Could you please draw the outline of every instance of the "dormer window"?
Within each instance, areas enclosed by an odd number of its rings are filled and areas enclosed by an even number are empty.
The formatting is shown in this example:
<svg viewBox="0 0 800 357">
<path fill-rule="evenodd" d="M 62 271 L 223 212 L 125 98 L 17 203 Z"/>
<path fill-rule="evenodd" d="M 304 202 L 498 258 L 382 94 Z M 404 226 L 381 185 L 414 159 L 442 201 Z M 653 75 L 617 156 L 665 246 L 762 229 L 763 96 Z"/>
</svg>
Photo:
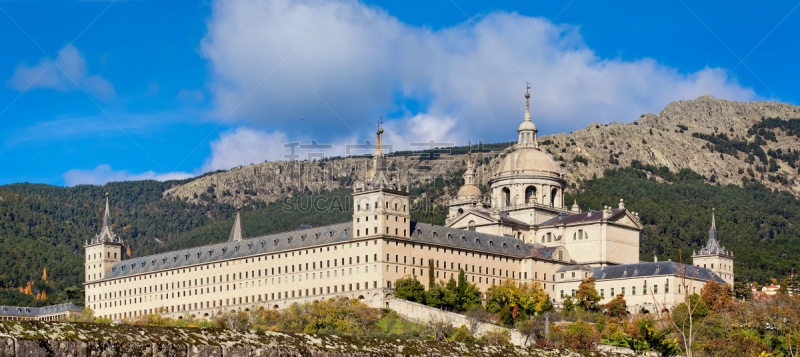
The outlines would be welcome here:
<svg viewBox="0 0 800 357">
<path fill-rule="evenodd" d="M 222 253 L 224 256 L 225 252 L 226 254 L 227 248 L 222 248 Z"/>
<path fill-rule="evenodd" d="M 252 244 L 248 244 L 248 249 L 249 251 L 252 247 Z"/>
<path fill-rule="evenodd" d="M 265 244 L 265 242 L 263 241 L 259 242 L 261 243 L 261 247 L 264 248 Z"/>
<path fill-rule="evenodd" d="M 480 245 L 481 243 L 480 239 L 479 238 L 475 238 L 477 239 L 475 240 L 477 245 Z"/>
<path fill-rule="evenodd" d="M 237 246 L 239 245 L 235 246 L 235 251 L 238 251 L 239 250 L 239 246 Z"/>
<path fill-rule="evenodd" d="M 210 256 L 213 254 L 213 250 L 209 250 L 208 253 L 209 257 Z"/>
<path fill-rule="evenodd" d="M 333 237 L 334 232 L 333 231 L 329 231 L 330 238 L 331 237 Z"/>
<path fill-rule="evenodd" d="M 490 247 L 494 247 L 493 241 L 491 239 L 489 242 Z"/>
<path fill-rule="evenodd" d="M 156 265 L 155 264 L 155 260 L 152 260 L 151 263 L 152 266 Z"/>
<path fill-rule="evenodd" d="M 466 237 L 462 235 L 461 238 L 462 242 L 466 242 Z"/>
<path fill-rule="evenodd" d="M 188 260 L 189 256 L 188 252 L 186 255 L 185 253 L 185 260 Z"/>
<path fill-rule="evenodd" d="M 199 252 L 196 253 L 197 255 L 198 260 L 201 256 L 201 253 Z"/>
<path fill-rule="evenodd" d="M 177 263 L 177 256 L 175 256 L 173 258 L 175 263 L 176 261 Z"/>
<path fill-rule="evenodd" d="M 276 239 L 273 240 L 274 245 L 277 245 L 278 244 L 278 240 Z"/>
<path fill-rule="evenodd" d="M 165 264 L 166 262 L 166 258 L 162 258 L 162 264 Z"/>
<path fill-rule="evenodd" d="M 316 234 L 315 235 L 315 239 L 319 239 L 319 233 L 318 233 Z"/>
<path fill-rule="evenodd" d="M 503 243 L 503 249 L 506 249 L 507 248 L 507 244 L 505 243 Z"/>
<path fill-rule="evenodd" d="M 287 243 L 291 243 L 292 239 L 292 237 L 288 237 L 287 239 Z"/>
</svg>

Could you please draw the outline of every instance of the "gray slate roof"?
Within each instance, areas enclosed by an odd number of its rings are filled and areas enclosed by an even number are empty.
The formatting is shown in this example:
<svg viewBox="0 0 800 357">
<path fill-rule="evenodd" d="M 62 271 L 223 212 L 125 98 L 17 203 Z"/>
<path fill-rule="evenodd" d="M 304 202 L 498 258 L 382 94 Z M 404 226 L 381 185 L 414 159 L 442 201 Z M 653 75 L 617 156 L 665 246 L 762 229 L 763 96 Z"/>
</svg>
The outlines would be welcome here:
<svg viewBox="0 0 800 357">
<path fill-rule="evenodd" d="M 575 264 L 577 265 L 571 265 L 565 266 L 559 269 L 557 272 L 565 272 L 578 270 L 585 271 L 593 272 L 594 270 L 593 268 L 589 267 L 590 266 Z"/>
<path fill-rule="evenodd" d="M 315 227 L 244 239 L 240 241 L 220 243 L 120 261 L 113 264 L 111 270 L 102 280 L 114 279 L 133 275 L 173 269 L 198 264 L 204 264 L 231 259 L 235 259 L 283 251 L 353 240 L 351 221 L 322 227 Z M 417 222 L 410 222 L 411 232 L 409 242 L 432 244 L 454 248 L 476 250 L 519 258 L 525 257 L 532 250 L 518 239 L 474 232 Z"/>
<path fill-rule="evenodd" d="M 64 311 L 82 312 L 82 309 L 71 303 L 66 303 L 64 304 L 54 305 L 43 307 L 30 307 L 8 306 L 0 306 L 0 315 L 25 316 L 33 317 Z"/>
<path fill-rule="evenodd" d="M 410 237 L 412 242 L 416 242 L 446 246 L 454 248 L 475 250 L 521 258 L 528 254 L 530 250 L 522 241 L 514 238 L 470 231 L 418 222 L 411 222 L 411 233 Z"/>
<path fill-rule="evenodd" d="M 598 281 L 631 277 L 639 277 L 677 275 L 683 275 L 688 279 L 711 281 L 712 280 L 719 283 L 726 283 L 709 269 L 680 263 L 669 261 L 662 261 L 660 262 L 647 262 L 635 264 L 620 265 L 594 268 L 594 276 Z"/>
<path fill-rule="evenodd" d="M 183 267 L 198 264 L 212 263 L 224 260 L 242 258 L 256 255 L 346 241 L 352 239 L 352 222 L 346 222 L 332 225 L 285 232 L 269 235 L 244 239 L 243 241 L 226 242 L 125 260 L 114 263 L 111 270 L 103 280 L 112 279 L 133 275 Z"/>
</svg>

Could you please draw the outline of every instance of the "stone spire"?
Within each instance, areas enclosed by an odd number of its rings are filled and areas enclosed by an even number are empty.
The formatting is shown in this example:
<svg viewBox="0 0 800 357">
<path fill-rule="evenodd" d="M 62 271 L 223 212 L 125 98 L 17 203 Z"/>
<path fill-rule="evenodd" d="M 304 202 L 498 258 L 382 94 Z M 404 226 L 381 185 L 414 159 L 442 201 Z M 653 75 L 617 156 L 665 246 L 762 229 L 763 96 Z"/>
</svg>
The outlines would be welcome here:
<svg viewBox="0 0 800 357">
<path fill-rule="evenodd" d="M 466 172 L 465 170 L 464 176 L 465 184 L 474 184 L 474 173 L 472 160 L 471 151 L 471 149 L 468 153 L 468 158 Z"/>
<path fill-rule="evenodd" d="M 104 227 L 107 226 L 111 226 L 112 224 L 112 220 L 110 215 L 109 200 L 109 194 L 107 193 L 104 195 L 106 196 L 105 209 L 105 210 L 102 222 Z"/>
<path fill-rule="evenodd" d="M 109 201 L 109 194 L 105 192 L 106 199 L 105 210 L 104 215 L 102 219 L 102 225 L 100 233 L 91 240 L 90 244 L 107 243 L 116 243 L 123 244 L 122 240 L 116 236 L 112 230 L 112 219 L 110 214 Z"/>
<path fill-rule="evenodd" d="M 717 240 L 717 231 L 715 223 L 715 210 L 716 209 L 712 208 L 712 218 L 711 227 L 709 231 L 709 238 L 712 239 Z"/>
<path fill-rule="evenodd" d="M 383 127 L 382 129 L 383 119 L 381 115 L 379 123 L 379 127 L 376 133 L 377 136 L 376 141 L 376 147 L 375 151 L 373 155 L 373 166 L 376 171 L 384 171 L 387 169 L 384 156 L 382 135 L 384 131 Z"/>
<path fill-rule="evenodd" d="M 519 126 L 518 131 L 519 134 L 518 145 L 525 146 L 529 146 L 538 147 L 538 142 L 536 138 L 536 135 L 538 131 L 535 124 L 531 121 L 530 106 L 529 101 L 530 95 L 526 89 L 525 97 L 526 101 L 525 114 L 523 123 Z M 529 83 L 526 83 L 528 91 L 530 88 Z"/>
<path fill-rule="evenodd" d="M 701 250 L 701 254 L 715 254 L 720 253 L 725 254 L 724 249 L 720 245 L 718 240 L 718 236 L 715 221 L 715 210 L 716 209 L 712 208 L 712 219 L 711 226 L 709 232 L 709 238 L 706 246 Z"/>
<path fill-rule="evenodd" d="M 240 215 L 240 211 L 241 207 L 237 207 L 237 212 L 234 224 L 231 231 L 228 242 L 241 241 L 246 238 L 246 234 L 243 225 Z"/>
</svg>

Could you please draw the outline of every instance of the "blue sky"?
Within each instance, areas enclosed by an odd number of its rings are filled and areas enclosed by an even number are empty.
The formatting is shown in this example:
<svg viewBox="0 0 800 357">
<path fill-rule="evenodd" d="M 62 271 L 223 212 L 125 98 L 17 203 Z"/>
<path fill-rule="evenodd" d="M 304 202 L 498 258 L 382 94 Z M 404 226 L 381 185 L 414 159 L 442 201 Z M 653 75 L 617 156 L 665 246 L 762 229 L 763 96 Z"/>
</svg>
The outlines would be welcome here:
<svg viewBox="0 0 800 357">
<path fill-rule="evenodd" d="M 187 177 L 211 170 L 284 158 L 286 142 L 333 144 L 327 155 L 344 155 L 343 146 L 372 138 L 379 114 L 387 119 L 387 141 L 406 149 L 414 142 L 456 143 L 510 141 L 523 114 L 525 81 L 531 81 L 533 116 L 542 134 L 574 131 L 595 122 L 632 121 L 644 112 L 657 112 L 671 101 L 692 99 L 704 93 L 731 100 L 772 100 L 798 104 L 800 12 L 795 2 L 703 2 L 475 1 L 260 1 L 228 0 L 223 2 L 107 1 L 0 2 L 0 163 L 0 183 L 31 182 L 65 185 L 135 179 Z"/>
</svg>

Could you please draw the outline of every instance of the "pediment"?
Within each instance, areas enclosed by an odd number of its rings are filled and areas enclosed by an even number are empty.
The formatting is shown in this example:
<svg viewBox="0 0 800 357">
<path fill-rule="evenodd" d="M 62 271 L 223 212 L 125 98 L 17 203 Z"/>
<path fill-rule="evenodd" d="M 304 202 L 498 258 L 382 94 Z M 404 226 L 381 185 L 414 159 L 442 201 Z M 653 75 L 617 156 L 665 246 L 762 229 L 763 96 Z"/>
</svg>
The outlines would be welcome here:
<svg viewBox="0 0 800 357">
<path fill-rule="evenodd" d="M 609 220 L 609 222 L 638 229 L 642 229 L 643 227 L 633 214 L 629 211 L 625 210 L 626 211 L 622 212 Z"/>
<path fill-rule="evenodd" d="M 451 223 L 446 226 L 451 227 L 466 227 L 469 221 L 474 221 L 476 225 L 491 223 L 496 223 L 499 221 L 497 219 L 472 211 L 470 211 L 463 214 Z"/>
</svg>

